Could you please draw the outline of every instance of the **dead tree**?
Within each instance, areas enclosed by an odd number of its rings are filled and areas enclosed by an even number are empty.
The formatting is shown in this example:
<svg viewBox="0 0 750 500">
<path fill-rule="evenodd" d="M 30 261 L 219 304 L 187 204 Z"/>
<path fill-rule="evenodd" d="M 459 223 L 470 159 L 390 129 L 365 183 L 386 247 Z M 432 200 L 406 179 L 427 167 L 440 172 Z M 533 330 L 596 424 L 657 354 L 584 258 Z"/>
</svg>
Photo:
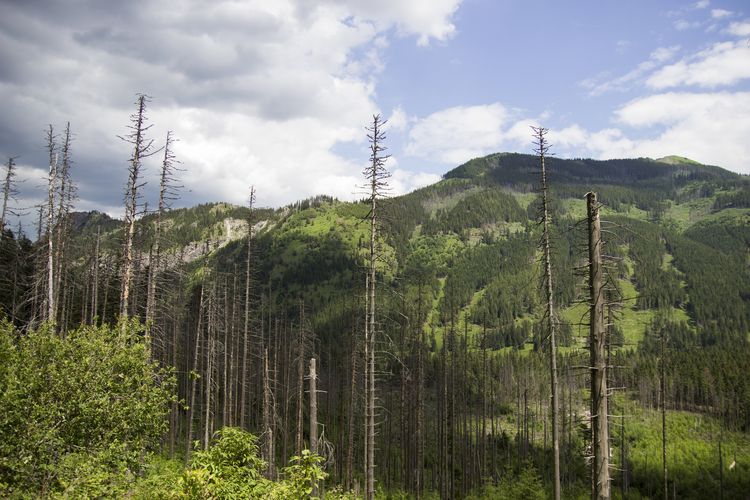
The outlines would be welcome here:
<svg viewBox="0 0 750 500">
<path fill-rule="evenodd" d="M 310 450 L 312 454 L 317 454 L 318 450 L 317 441 L 318 441 L 317 430 L 318 423 L 317 420 L 317 391 L 316 384 L 317 380 L 316 365 L 316 360 L 314 357 L 310 359 L 309 372 L 309 389 L 310 411 L 310 427 L 309 431 L 310 445 Z M 317 497 L 317 485 L 314 481 L 312 487 L 313 485 L 312 497 Z"/>
<path fill-rule="evenodd" d="M 247 365 L 250 334 L 249 330 L 250 322 L 251 289 L 252 267 L 252 252 L 253 232 L 252 217 L 255 198 L 255 193 L 254 186 L 251 185 L 249 199 L 248 232 L 246 266 L 244 308 L 243 346 L 242 350 L 240 392 L 240 427 L 247 428 L 246 416 L 247 394 L 250 385 L 247 380 L 248 376 Z"/>
<path fill-rule="evenodd" d="M 546 309 L 545 313 L 549 338 L 549 349 L 551 392 L 553 466 L 553 488 L 555 500 L 560 500 L 560 468 L 559 445 L 558 384 L 556 334 L 557 325 L 555 316 L 549 228 L 550 224 L 547 176 L 545 162 L 545 157 L 549 149 L 546 139 L 547 129 L 540 127 L 532 127 L 536 147 L 535 152 L 539 155 L 541 175 L 541 189 L 542 207 L 541 219 L 543 230 L 541 246 L 543 253 L 544 279 L 544 290 L 546 302 Z"/>
<path fill-rule="evenodd" d="M 56 316 L 56 306 L 54 290 L 54 255 L 53 232 L 55 209 L 55 199 L 58 171 L 58 156 L 54 133 L 52 125 L 49 125 L 47 133 L 47 148 L 49 155 L 49 164 L 48 187 L 46 236 L 47 242 L 47 267 L 46 282 L 47 286 L 46 305 L 46 321 L 54 323 Z"/>
<path fill-rule="evenodd" d="M 601 224 L 596 193 L 591 192 L 587 193 L 587 208 L 589 263 L 590 334 L 591 405 L 591 423 L 593 449 L 592 472 L 592 500 L 606 500 L 610 498 L 609 470 L 609 443 L 606 344 L 605 315 L 605 293 L 602 284 L 603 274 Z"/>
<path fill-rule="evenodd" d="M 119 138 L 133 146 L 133 150 L 128 167 L 128 179 L 125 192 L 125 239 L 123 251 L 123 264 L 120 306 L 120 316 L 126 320 L 128 316 L 130 290 L 134 272 L 133 243 L 135 232 L 135 224 L 138 213 L 139 189 L 145 185 L 141 181 L 141 171 L 143 159 L 157 152 L 153 148 L 153 141 L 146 138 L 145 134 L 152 126 L 147 124 L 146 107 L 151 98 L 143 94 L 138 94 L 136 101 L 137 110 L 131 117 L 130 133 Z"/>
<path fill-rule="evenodd" d="M 376 310 L 376 262 L 378 254 L 377 247 L 377 232 L 379 221 L 377 207 L 377 201 L 384 196 L 387 189 L 387 179 L 391 176 L 385 167 L 385 163 L 389 155 L 384 154 L 386 148 L 383 144 L 386 138 L 383 128 L 386 122 L 378 115 L 374 115 L 372 126 L 367 128 L 370 145 L 370 164 L 362 171 L 368 182 L 370 210 L 369 217 L 371 225 L 370 238 L 369 267 L 369 292 L 367 321 L 368 325 L 365 332 L 366 394 L 365 414 L 366 424 L 365 438 L 366 442 L 365 471 L 365 500 L 370 500 L 374 498 L 375 488 L 374 472 L 375 468 L 374 458 L 375 438 L 375 405 L 376 401 L 375 384 L 375 358 Z"/>
<path fill-rule="evenodd" d="M 56 237 L 54 262 L 55 272 L 55 280 L 54 291 L 56 299 L 56 307 L 62 310 L 62 318 L 65 318 L 65 297 L 60 301 L 61 293 L 63 289 L 63 280 L 67 272 L 65 249 L 70 232 L 70 222 L 69 217 L 75 197 L 76 189 L 72 182 L 70 174 L 71 160 L 71 140 L 70 123 L 68 122 L 65 130 L 61 149 L 62 159 L 58 175 L 59 185 L 58 206 L 55 218 Z"/>
<path fill-rule="evenodd" d="M 186 440 L 185 464 L 188 465 L 192 449 L 193 432 L 196 400 L 198 369 L 198 365 L 201 339 L 201 335 L 203 327 L 204 303 L 205 282 L 201 286 L 196 334 L 194 344 L 193 359 L 192 366 L 189 373 L 190 382 L 190 402 L 188 408 L 188 426 Z"/>
<path fill-rule="evenodd" d="M 268 479 L 273 479 L 275 476 L 274 432 L 272 424 L 273 416 L 275 412 L 272 405 L 273 396 L 271 390 L 269 361 L 268 348 L 265 348 L 263 358 L 263 371 L 264 375 L 263 386 L 264 390 L 263 405 L 263 431 L 265 436 L 264 445 L 264 458 L 268 464 L 267 475 Z"/>
<path fill-rule="evenodd" d="M 297 456 L 301 456 L 302 450 L 304 446 L 303 437 L 303 418 L 304 384 L 304 361 L 306 357 L 307 335 L 304 302 L 300 299 L 299 318 L 299 331 L 297 341 L 298 354 L 297 359 L 297 410 L 296 433 L 296 450 Z"/>
<path fill-rule="evenodd" d="M 660 333 L 660 381 L 661 403 L 662 435 L 662 455 L 663 483 L 664 500 L 668 500 L 668 480 L 667 457 L 667 437 L 666 414 L 666 356 L 665 343 L 666 329 L 662 326 Z"/>
<path fill-rule="evenodd" d="M 4 233 L 6 227 L 7 217 L 10 215 L 17 215 L 13 208 L 8 205 L 11 200 L 15 201 L 15 198 L 18 194 L 15 181 L 16 171 L 15 157 L 9 157 L 6 166 L 6 175 L 3 184 L 2 193 L 3 191 L 2 211 L 0 215 L 0 239 Z"/>
<path fill-rule="evenodd" d="M 152 257 L 149 262 L 149 272 L 147 288 L 146 319 L 146 333 L 147 345 L 151 346 L 152 331 L 153 333 L 156 305 L 156 292 L 159 275 L 161 259 L 162 218 L 169 208 L 170 202 L 176 198 L 174 182 L 175 166 L 176 161 L 172 146 L 175 140 L 171 131 L 167 131 L 161 170 L 158 208 L 154 225 L 154 234 L 152 252 Z"/>
</svg>

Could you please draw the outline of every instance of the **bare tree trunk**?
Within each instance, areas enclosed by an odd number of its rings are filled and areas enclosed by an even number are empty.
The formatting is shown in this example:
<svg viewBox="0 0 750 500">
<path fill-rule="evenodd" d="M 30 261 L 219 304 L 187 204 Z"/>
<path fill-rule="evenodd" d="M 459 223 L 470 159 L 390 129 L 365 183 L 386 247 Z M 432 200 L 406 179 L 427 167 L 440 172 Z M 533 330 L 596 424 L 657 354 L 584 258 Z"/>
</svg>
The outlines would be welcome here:
<svg viewBox="0 0 750 500">
<path fill-rule="evenodd" d="M 146 95 L 139 94 L 136 101 L 137 111 L 131 117 L 131 132 L 124 140 L 133 145 L 133 153 L 130 159 L 129 176 L 125 194 L 125 233 L 123 274 L 120 304 L 120 314 L 123 319 L 128 320 L 130 290 L 133 277 L 133 242 L 135 234 L 135 224 L 138 211 L 137 205 L 139 200 L 138 189 L 143 186 L 140 182 L 140 173 L 142 159 L 154 153 L 151 150 L 152 143 L 143 136 L 150 126 L 146 126 L 146 105 L 149 99 Z"/>
<path fill-rule="evenodd" d="M 368 495 L 368 475 L 370 467 L 369 440 L 369 413 L 370 409 L 369 402 L 369 383 L 370 373 L 369 369 L 370 335 L 369 317 L 370 311 L 369 307 L 370 295 L 370 275 L 368 271 L 365 281 L 366 282 L 365 303 L 364 328 L 363 360 L 364 384 L 364 416 L 363 451 L 364 455 L 363 459 L 364 473 L 364 494 L 365 500 L 372 500 Z"/>
<path fill-rule="evenodd" d="M 418 311 L 417 316 L 419 320 L 417 327 L 417 398 L 416 433 L 416 457 L 415 486 L 416 496 L 418 500 L 421 498 L 423 489 L 424 450 L 425 446 L 424 429 L 424 366 L 424 355 L 425 343 L 423 339 L 424 333 L 422 323 L 422 283 L 420 279 L 418 294 Z"/>
<path fill-rule="evenodd" d="M 541 179 L 542 209 L 543 236 L 542 241 L 544 265 L 544 278 L 546 301 L 546 311 L 547 327 L 549 332 L 551 395 L 553 466 L 553 500 L 560 500 L 560 464 L 559 447 L 558 384 L 556 334 L 556 322 L 554 304 L 549 227 L 550 222 L 549 215 L 547 177 L 545 163 L 545 156 L 549 148 L 545 136 L 548 129 L 532 127 L 535 133 L 536 149 L 540 159 Z"/>
<path fill-rule="evenodd" d="M 160 179 L 159 199 L 156 220 L 154 224 L 154 233 L 152 253 L 152 258 L 149 262 L 149 272 L 147 290 L 146 317 L 146 329 L 147 345 L 150 345 L 154 330 L 154 323 L 156 308 L 156 292 L 161 262 L 161 252 L 162 220 L 169 206 L 170 199 L 174 199 L 174 192 L 170 188 L 173 178 L 175 157 L 172 151 L 173 139 L 171 131 L 167 131 L 165 142 Z"/>
<path fill-rule="evenodd" d="M 58 301 L 61 295 L 65 298 L 59 303 L 55 307 L 62 310 L 61 320 L 63 332 L 67 330 L 65 310 L 67 288 L 63 288 L 63 277 L 66 273 L 65 258 L 65 243 L 67 239 L 69 227 L 68 215 L 70 211 L 74 189 L 70 177 L 70 144 L 71 140 L 70 129 L 70 123 L 68 122 L 65 129 L 62 147 L 62 161 L 60 170 L 58 174 L 59 184 L 58 208 L 56 216 L 56 236 L 57 240 L 55 246 L 55 277 L 54 294 Z"/>
<path fill-rule="evenodd" d="M 265 436 L 264 447 L 264 458 L 268 464 L 267 475 L 268 479 L 273 479 L 275 475 L 274 436 L 272 421 L 273 415 L 271 386 L 270 381 L 270 374 L 268 348 L 264 349 L 264 392 L 263 415 L 263 431 Z M 313 367 L 311 366 L 311 372 Z"/>
<path fill-rule="evenodd" d="M 366 457 L 365 476 L 366 480 L 365 495 L 365 500 L 374 500 L 375 484 L 375 405 L 376 401 L 375 384 L 375 376 L 376 292 L 376 263 L 377 225 L 379 220 L 377 213 L 377 200 L 387 187 L 386 179 L 390 176 L 384 166 L 387 156 L 383 155 L 385 148 L 383 144 L 386 137 L 382 129 L 385 122 L 381 120 L 380 116 L 376 114 L 373 118 L 373 126 L 368 128 L 371 154 L 370 159 L 370 165 L 365 169 L 364 173 L 370 184 L 370 219 L 371 225 L 369 267 L 369 312 L 368 317 L 369 327 L 366 333 L 366 364 L 367 368 L 366 389 Z"/>
<path fill-rule="evenodd" d="M 47 144 L 50 160 L 48 183 L 47 222 L 46 228 L 47 248 L 47 293 L 46 302 L 47 308 L 46 321 L 54 324 L 56 317 L 56 307 L 54 291 L 54 265 L 53 230 L 55 210 L 55 194 L 57 182 L 57 172 L 58 160 L 55 143 L 55 138 L 52 125 L 50 124 L 47 135 Z"/>
<path fill-rule="evenodd" d="M 208 308 L 207 337 L 206 361 L 204 394 L 205 394 L 205 407 L 204 411 L 205 415 L 203 443 L 204 450 L 208 450 L 211 434 L 211 426 L 212 418 L 211 416 L 213 372 L 214 366 L 213 360 L 214 344 L 214 327 L 215 319 L 214 315 L 215 309 L 215 284 L 214 289 L 209 298 Z"/>
<path fill-rule="evenodd" d="M 191 392 L 188 419 L 188 429 L 186 439 L 186 444 L 185 463 L 188 464 L 192 448 L 193 430 L 196 400 L 196 391 L 198 372 L 198 363 L 200 347 L 204 305 L 204 293 L 205 283 L 201 287 L 201 292 L 199 304 L 198 322 L 197 324 L 192 367 L 190 375 L 191 381 Z"/>
<path fill-rule="evenodd" d="M 316 384 L 317 380 L 316 365 L 316 360 L 314 357 L 310 359 L 309 385 L 310 409 L 310 449 L 311 453 L 316 454 L 318 453 L 317 441 L 318 441 L 317 428 L 318 424 L 317 419 L 317 393 Z M 312 497 L 317 497 L 318 493 L 317 483 L 313 482 Z"/>
<path fill-rule="evenodd" d="M 297 415 L 296 438 L 296 450 L 297 456 L 300 456 L 304 445 L 303 440 L 303 420 L 304 374 L 304 360 L 306 356 L 305 345 L 306 345 L 304 303 L 300 300 L 300 311 L 298 343 L 297 388 Z"/>
<path fill-rule="evenodd" d="M 98 303 L 99 271 L 101 226 L 97 224 L 97 230 L 93 268 L 92 288 L 91 305 L 91 310 L 90 323 L 94 325 L 97 321 L 98 311 Z"/>
<path fill-rule="evenodd" d="M 6 166 L 6 174 L 3 186 L 3 194 L 2 211 L 0 214 L 0 238 L 2 238 L 5 230 L 6 220 L 6 216 L 11 212 L 8 208 L 9 200 L 13 197 L 16 192 L 13 179 L 16 175 L 14 158 L 9 156 Z"/>
<path fill-rule="evenodd" d="M 660 333 L 661 358 L 660 367 L 661 416 L 662 418 L 662 459 L 664 491 L 664 500 L 668 500 L 668 481 L 667 458 L 667 438 L 666 415 L 666 373 L 665 366 L 666 362 L 665 355 L 665 332 L 663 327 Z"/>
<path fill-rule="evenodd" d="M 590 192 L 587 196 L 589 249 L 590 331 L 591 375 L 591 409 L 593 448 L 593 468 L 592 473 L 593 483 L 592 500 L 606 500 L 610 498 L 608 408 L 605 322 L 604 317 L 605 298 L 602 283 L 603 268 L 601 254 L 602 241 L 601 236 L 601 226 L 596 193 Z"/>
<path fill-rule="evenodd" d="M 355 411 L 356 405 L 357 371 L 358 344 L 356 340 L 356 330 L 352 340 L 351 366 L 350 393 L 348 421 L 348 437 L 346 463 L 345 469 L 346 471 L 345 488 L 348 492 L 352 487 L 353 473 L 353 464 L 355 436 Z"/>
<path fill-rule="evenodd" d="M 252 221 L 251 219 L 255 195 L 254 187 L 252 185 L 250 191 L 249 205 L 250 213 L 248 219 L 248 236 L 246 265 L 245 288 L 244 318 L 243 339 L 243 344 L 241 365 L 240 402 L 240 426 L 244 428 L 249 427 L 246 419 L 248 390 L 250 386 L 247 379 L 248 375 L 247 368 L 249 341 L 250 341 L 249 329 L 251 290 L 251 285 Z"/>
</svg>

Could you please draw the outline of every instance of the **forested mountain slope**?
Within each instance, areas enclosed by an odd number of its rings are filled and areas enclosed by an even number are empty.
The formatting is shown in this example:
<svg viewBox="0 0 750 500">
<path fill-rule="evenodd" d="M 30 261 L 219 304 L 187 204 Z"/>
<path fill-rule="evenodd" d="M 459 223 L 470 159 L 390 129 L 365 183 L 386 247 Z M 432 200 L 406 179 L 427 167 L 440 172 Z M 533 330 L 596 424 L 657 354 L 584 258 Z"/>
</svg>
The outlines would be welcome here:
<svg viewBox="0 0 750 500">
<path fill-rule="evenodd" d="M 505 152 L 471 160 L 447 173 L 439 183 L 385 201 L 378 265 L 378 393 L 379 403 L 378 481 L 385 489 L 426 489 L 463 496 L 508 471 L 534 465 L 544 484 L 548 477 L 548 385 L 541 322 L 544 313 L 539 258 L 538 157 Z M 659 491 L 658 449 L 629 452 L 657 421 L 651 413 L 659 399 L 656 336 L 668 332 L 667 397 L 676 427 L 701 414 L 738 435 L 734 452 L 750 459 L 750 383 L 746 381 L 750 322 L 750 180 L 717 167 L 701 165 L 676 156 L 660 160 L 547 160 L 553 219 L 552 235 L 555 303 L 559 309 L 565 467 L 562 475 L 569 492 L 585 491 L 586 381 L 577 366 L 585 363 L 588 341 L 585 264 L 585 193 L 596 190 L 603 205 L 611 325 L 612 386 L 626 388 L 615 396 L 614 414 L 639 411 L 644 419 L 612 444 L 618 465 L 630 475 L 614 478 L 643 493 Z M 167 441 L 179 450 L 204 435 L 190 430 L 237 424 L 262 433 L 265 380 L 274 391 L 275 462 L 285 463 L 297 446 L 300 409 L 301 360 L 316 357 L 319 364 L 319 421 L 324 424 L 331 482 L 351 487 L 361 474 L 361 348 L 365 302 L 365 259 L 369 243 L 368 204 L 342 202 L 322 196 L 277 209 L 251 209 L 218 203 L 167 212 L 162 228 L 164 239 L 153 343 L 153 358 L 176 369 L 179 397 L 187 402 L 197 390 L 193 411 L 176 409 Z M 116 321 L 122 226 L 102 214 L 75 214 L 72 259 L 61 320 L 63 324 Z M 34 304 L 33 245 L 24 239 L 5 238 L 1 308 L 20 329 L 32 322 Z M 155 221 L 152 215 L 139 220 L 136 240 L 138 269 L 132 315 L 144 317 Z M 716 468 L 701 477 L 696 471 L 709 455 L 686 457 L 675 451 L 678 497 L 698 497 L 718 481 Z M 728 491 L 747 492 L 750 463 L 738 461 L 738 473 L 726 479 Z"/>
</svg>

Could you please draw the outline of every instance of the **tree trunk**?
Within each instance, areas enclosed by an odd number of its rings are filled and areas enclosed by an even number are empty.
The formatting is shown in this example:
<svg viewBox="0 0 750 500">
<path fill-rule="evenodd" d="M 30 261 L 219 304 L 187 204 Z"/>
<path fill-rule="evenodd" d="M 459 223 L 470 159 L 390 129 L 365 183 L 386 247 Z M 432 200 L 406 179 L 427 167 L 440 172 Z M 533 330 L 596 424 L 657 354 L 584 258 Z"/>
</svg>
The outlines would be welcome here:
<svg viewBox="0 0 750 500">
<path fill-rule="evenodd" d="M 128 317 L 130 290 L 133 277 L 133 242 L 135 234 L 135 225 L 137 214 L 138 190 L 141 186 L 139 178 L 142 158 L 150 154 L 151 142 L 145 139 L 144 134 L 147 128 L 145 124 L 146 119 L 145 112 L 148 98 L 140 93 L 136 101 L 137 111 L 131 118 L 131 132 L 126 141 L 133 145 L 133 153 L 130 160 L 128 181 L 125 196 L 125 233 L 123 273 L 120 304 L 120 316 L 126 321 Z"/>
<path fill-rule="evenodd" d="M 189 463 L 192 447 L 194 419 L 195 414 L 197 381 L 198 373 L 198 365 L 202 326 L 203 319 L 204 291 L 205 285 L 202 285 L 199 306 L 198 320 L 197 324 L 192 367 L 190 375 L 191 381 L 191 392 L 188 419 L 188 429 L 186 439 L 185 465 Z"/>
<path fill-rule="evenodd" d="M 542 209 L 543 236 L 542 240 L 544 264 L 544 277 L 546 305 L 546 316 L 549 335 L 549 348 L 551 391 L 552 434 L 553 462 L 553 500 L 560 500 L 560 466 L 559 447 L 558 384 L 556 334 L 556 326 L 554 304 L 549 227 L 549 216 L 547 176 L 545 162 L 545 156 L 549 148 L 545 136 L 548 129 L 540 128 L 534 128 L 537 150 L 540 159 L 541 179 Z"/>
<path fill-rule="evenodd" d="M 591 410 L 593 447 L 592 496 L 593 500 L 605 500 L 610 498 L 609 469 L 608 396 L 607 391 L 606 340 L 604 314 L 605 299 L 602 283 L 603 268 L 601 254 L 602 243 L 599 210 L 596 194 L 590 191 L 587 195 L 589 249 L 590 330 L 591 378 Z"/>
<path fill-rule="evenodd" d="M 268 479 L 275 479 L 274 436 L 272 422 L 274 411 L 272 405 L 272 398 L 270 378 L 268 347 L 264 351 L 264 392 L 263 415 L 263 431 L 265 435 L 264 446 L 264 458 L 268 464 L 267 475 Z"/>
<path fill-rule="evenodd" d="M 46 302 L 47 308 L 45 320 L 54 324 L 56 317 L 56 307 L 54 291 L 54 263 L 53 232 L 55 205 L 55 193 L 57 181 L 57 168 L 58 160 L 55 148 L 53 129 L 50 124 L 48 131 L 48 148 L 50 159 L 48 182 L 47 223 L 46 229 L 47 245 L 47 298 Z"/>
<path fill-rule="evenodd" d="M 309 384 L 310 414 L 310 427 L 309 431 L 310 443 L 310 452 L 314 454 L 318 454 L 317 440 L 318 442 L 317 429 L 318 424 L 317 419 L 317 393 L 316 384 L 317 380 L 316 365 L 316 359 L 311 357 L 310 361 Z M 313 482 L 312 497 L 317 497 L 317 483 Z"/>
</svg>

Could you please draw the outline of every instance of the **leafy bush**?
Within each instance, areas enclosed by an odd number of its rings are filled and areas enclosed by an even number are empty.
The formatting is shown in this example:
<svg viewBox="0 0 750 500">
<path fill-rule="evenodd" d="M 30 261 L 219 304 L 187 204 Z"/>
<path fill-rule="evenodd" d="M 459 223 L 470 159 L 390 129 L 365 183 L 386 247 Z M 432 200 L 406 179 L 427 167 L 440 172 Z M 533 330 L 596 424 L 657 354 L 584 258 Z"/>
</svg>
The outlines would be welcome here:
<svg viewBox="0 0 750 500">
<path fill-rule="evenodd" d="M 322 457 L 303 450 L 301 456 L 291 458 L 289 466 L 283 468 L 280 481 L 272 481 L 264 477 L 263 473 L 267 465 L 259 456 L 257 437 L 239 428 L 226 427 L 218 431 L 210 448 L 195 452 L 191 461 L 191 466 L 183 475 L 180 481 L 180 490 L 176 496 L 193 500 L 215 498 L 311 499 L 314 484 L 322 482 L 327 476 L 321 467 Z"/>
<path fill-rule="evenodd" d="M 74 496 L 110 496 L 118 494 L 140 469 L 148 452 L 155 449 L 167 427 L 167 417 L 174 390 L 173 376 L 150 362 L 143 340 L 142 329 L 136 322 L 116 327 L 81 327 L 62 336 L 46 325 L 22 335 L 7 321 L 0 324 L 0 403 L 0 496 L 25 494 L 44 495 L 59 492 Z"/>
</svg>

